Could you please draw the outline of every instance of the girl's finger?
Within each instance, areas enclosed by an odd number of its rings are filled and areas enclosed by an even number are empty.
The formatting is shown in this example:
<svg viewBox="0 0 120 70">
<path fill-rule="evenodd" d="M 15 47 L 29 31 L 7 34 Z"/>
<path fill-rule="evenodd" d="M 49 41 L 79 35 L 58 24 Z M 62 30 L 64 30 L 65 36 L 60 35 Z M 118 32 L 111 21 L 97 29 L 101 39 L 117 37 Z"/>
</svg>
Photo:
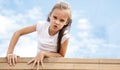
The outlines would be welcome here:
<svg viewBox="0 0 120 70">
<path fill-rule="evenodd" d="M 7 56 L 7 61 L 9 65 L 10 63 L 10 58 L 11 57 Z"/>
<path fill-rule="evenodd" d="M 13 58 L 9 57 L 9 64 L 12 65 L 12 59 Z"/>
<path fill-rule="evenodd" d="M 30 64 L 35 60 L 33 59 L 27 62 L 29 63 L 26 64 Z"/>
<path fill-rule="evenodd" d="M 42 68 L 43 66 L 43 58 L 41 58 L 41 62 L 40 60 L 41 63 Z"/>
<path fill-rule="evenodd" d="M 37 61 L 37 70 L 39 70 L 39 61 Z"/>
<path fill-rule="evenodd" d="M 12 65 L 15 65 L 15 56 L 13 54 L 12 59 Z"/>
<path fill-rule="evenodd" d="M 33 70 L 37 62 L 35 59 L 34 62 L 32 66 L 32 68 Z"/>
<path fill-rule="evenodd" d="M 16 56 L 16 64 L 18 60 L 19 57 L 20 59 L 20 56 Z"/>
<path fill-rule="evenodd" d="M 17 55 L 17 58 L 19 58 L 21 57 Z"/>
<path fill-rule="evenodd" d="M 17 62 L 17 56 L 15 56 L 15 65 Z"/>
</svg>

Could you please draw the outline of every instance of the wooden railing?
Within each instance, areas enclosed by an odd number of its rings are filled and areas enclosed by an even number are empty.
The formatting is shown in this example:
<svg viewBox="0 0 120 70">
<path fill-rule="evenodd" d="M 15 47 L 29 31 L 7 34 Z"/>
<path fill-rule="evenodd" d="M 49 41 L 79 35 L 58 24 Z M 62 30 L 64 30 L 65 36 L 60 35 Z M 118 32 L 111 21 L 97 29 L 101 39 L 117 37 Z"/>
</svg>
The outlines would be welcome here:
<svg viewBox="0 0 120 70">
<path fill-rule="evenodd" d="M 45 70 L 120 70 L 120 59 L 92 59 L 86 58 L 88 59 L 76 58 L 45 58 L 44 61 L 44 66 L 42 67 L 40 67 L 40 69 Z M 27 65 L 27 62 L 31 59 L 33 58 L 23 58 L 23 57 L 18 59 L 18 63 L 14 66 L 9 66 L 7 63 L 6 59 L 3 57 L 1 58 L 0 59 L 0 70 L 31 70 L 31 66 L 33 65 Z"/>
</svg>

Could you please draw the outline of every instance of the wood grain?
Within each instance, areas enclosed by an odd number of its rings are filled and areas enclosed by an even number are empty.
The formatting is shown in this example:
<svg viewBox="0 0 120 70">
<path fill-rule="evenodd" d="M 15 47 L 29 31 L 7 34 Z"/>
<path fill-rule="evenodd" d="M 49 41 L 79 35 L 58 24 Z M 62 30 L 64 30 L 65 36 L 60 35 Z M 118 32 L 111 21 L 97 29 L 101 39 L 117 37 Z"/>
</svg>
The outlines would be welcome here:
<svg viewBox="0 0 120 70">
<path fill-rule="evenodd" d="M 120 59 L 94 59 L 84 58 L 86 59 L 80 58 L 45 58 L 44 61 L 44 65 L 42 68 L 40 65 L 40 69 L 43 70 L 120 70 Z M 32 60 L 32 57 L 28 58 L 29 57 L 23 57 L 18 59 L 18 63 L 14 66 L 9 66 L 7 62 L 5 57 L 1 57 L 3 58 L 0 58 L 0 70 L 31 70 L 32 65 L 33 64 L 29 65 L 27 63 L 31 58 Z"/>
</svg>

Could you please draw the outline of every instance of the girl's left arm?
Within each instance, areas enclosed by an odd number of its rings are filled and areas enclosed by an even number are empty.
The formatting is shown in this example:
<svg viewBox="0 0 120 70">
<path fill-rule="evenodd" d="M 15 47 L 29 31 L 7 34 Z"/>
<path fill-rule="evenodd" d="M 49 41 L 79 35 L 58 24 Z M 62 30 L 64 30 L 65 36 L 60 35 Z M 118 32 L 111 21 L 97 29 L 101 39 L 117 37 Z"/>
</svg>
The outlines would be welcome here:
<svg viewBox="0 0 120 70">
<path fill-rule="evenodd" d="M 63 57 L 65 56 L 67 49 L 68 44 L 69 42 L 69 38 L 63 42 L 61 46 L 60 53 Z"/>
</svg>

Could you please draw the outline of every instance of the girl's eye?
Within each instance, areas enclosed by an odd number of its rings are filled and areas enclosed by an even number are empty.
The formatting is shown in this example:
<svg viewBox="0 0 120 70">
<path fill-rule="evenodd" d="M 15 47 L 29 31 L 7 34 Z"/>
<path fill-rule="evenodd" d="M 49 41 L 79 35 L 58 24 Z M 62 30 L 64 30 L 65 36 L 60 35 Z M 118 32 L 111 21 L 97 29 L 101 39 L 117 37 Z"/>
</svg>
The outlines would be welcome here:
<svg viewBox="0 0 120 70">
<path fill-rule="evenodd" d="M 60 22 L 64 22 L 66 20 L 61 19 Z"/>
<path fill-rule="evenodd" d="M 57 19 L 57 17 L 55 16 L 52 17 L 55 19 Z"/>
</svg>

